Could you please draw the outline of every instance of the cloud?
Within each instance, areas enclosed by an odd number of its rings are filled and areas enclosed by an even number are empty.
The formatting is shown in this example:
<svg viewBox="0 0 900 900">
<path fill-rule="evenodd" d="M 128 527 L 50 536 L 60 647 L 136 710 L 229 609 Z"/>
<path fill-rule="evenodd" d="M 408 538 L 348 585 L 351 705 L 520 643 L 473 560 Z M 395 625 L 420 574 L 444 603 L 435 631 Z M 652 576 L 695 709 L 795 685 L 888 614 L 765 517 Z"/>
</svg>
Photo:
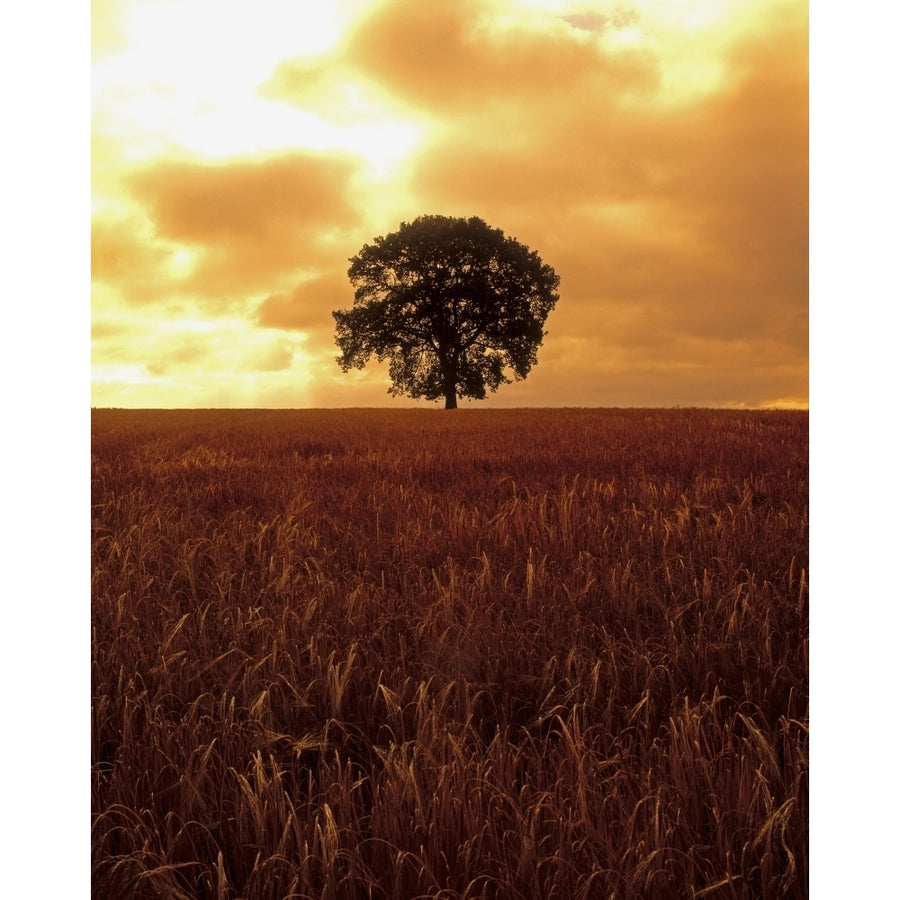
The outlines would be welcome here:
<svg viewBox="0 0 900 900">
<path fill-rule="evenodd" d="M 343 239 L 359 222 L 351 183 L 358 163 L 348 157 L 305 152 L 291 152 L 266 158 L 211 164 L 189 161 L 163 161 L 132 174 L 127 181 L 136 200 L 143 206 L 159 237 L 189 246 L 196 253 L 196 263 L 186 285 L 199 295 L 224 298 L 269 289 L 299 272 L 319 269 L 345 257 L 357 238 Z"/>
<path fill-rule="evenodd" d="M 293 367 L 296 355 L 304 351 L 305 342 L 302 337 L 254 328 L 250 323 L 237 317 L 213 319 L 197 317 L 197 310 L 163 319 L 156 310 L 144 308 L 127 317 L 120 311 L 96 312 L 92 330 L 92 363 L 96 368 L 131 364 L 151 378 L 227 374 L 231 377 L 285 371 Z"/>
<path fill-rule="evenodd" d="M 353 166 L 348 161 L 309 153 L 290 153 L 266 159 L 206 165 L 194 162 L 167 162 L 155 165 L 132 176 L 130 180 L 137 196 L 148 205 L 160 233 L 175 239 L 194 243 L 239 242 L 243 240 L 284 240 L 280 236 L 286 231 L 311 230 L 324 224 L 352 220 L 353 212 L 346 187 Z"/>
<path fill-rule="evenodd" d="M 425 213 L 480 216 L 537 251 L 561 275 L 560 301 L 550 317 L 538 365 L 526 381 L 507 386 L 490 403 L 650 404 L 753 405 L 806 395 L 808 348 L 808 4 L 773 0 L 675 9 L 664 4 L 566 4 L 554 13 L 498 0 L 383 0 L 366 5 L 341 42 L 276 62 L 254 98 L 315 132 L 315 146 L 358 146 L 359 156 L 294 149 L 264 156 L 224 156 L 215 164 L 189 158 L 171 142 L 160 145 L 170 156 L 134 170 L 127 129 L 114 117 L 95 130 L 94 194 L 100 198 L 92 245 L 97 356 L 124 366 L 126 341 L 163 378 L 197 385 L 208 371 L 222 384 L 253 383 L 251 397 L 286 397 L 299 370 L 308 373 L 307 396 L 319 404 L 389 402 L 382 367 L 342 376 L 334 362 L 332 310 L 352 305 L 347 262 L 363 243 Z M 123 334 L 120 318 L 205 319 L 212 330 L 194 334 L 176 330 Z M 371 164 L 379 126 L 385 154 L 402 125 L 415 133 L 377 174 Z M 221 332 L 227 317 L 242 323 L 228 338 Z M 104 0 L 113 13 L 122 3 Z"/>
<path fill-rule="evenodd" d="M 122 26 L 122 16 L 123 12 L 121 0 L 91 0 L 91 52 L 94 59 L 115 53 L 123 49 L 129 44 Z"/>
<path fill-rule="evenodd" d="M 411 183 L 428 208 L 461 215 L 476 213 L 521 237 L 562 275 L 561 300 L 547 327 L 572 334 L 594 328 L 604 342 L 636 338 L 659 342 L 680 334 L 715 339 L 775 338 L 798 351 L 805 347 L 807 306 L 808 161 L 806 16 L 801 6 L 774 15 L 727 49 L 718 90 L 698 95 L 692 104 L 667 105 L 663 96 L 639 105 L 614 103 L 603 91 L 578 90 L 573 82 L 557 103 L 511 104 L 500 127 L 486 118 L 474 129 L 469 121 L 449 128 L 415 160 Z M 503 133 L 512 126 L 518 146 L 511 146 Z"/>
<path fill-rule="evenodd" d="M 571 14 L 561 17 L 567 22 L 575 28 L 580 30 L 600 32 L 604 31 L 608 27 L 611 17 L 593 12 Z"/>
<path fill-rule="evenodd" d="M 465 118 L 522 104 L 546 101 L 572 85 L 601 85 L 618 93 L 643 92 L 656 86 L 659 74 L 653 57 L 643 52 L 614 50 L 554 17 L 509 19 L 508 9 L 501 17 L 502 6 L 473 0 L 435 0 L 427 4 L 411 0 L 393 0 L 379 4 L 355 26 L 340 51 L 320 59 L 304 57 L 282 62 L 259 93 L 307 108 L 325 93 L 336 99 L 345 84 L 354 81 L 388 97 L 391 102 L 418 110 L 432 118 L 447 115 Z M 614 29 L 630 21 L 629 17 L 615 16 L 604 20 Z"/>
<path fill-rule="evenodd" d="M 283 339 L 260 340 L 259 334 L 252 338 L 222 329 L 211 334 L 184 334 L 162 341 L 153 356 L 146 361 L 146 370 L 152 377 L 201 371 L 209 373 L 226 372 L 231 375 L 261 372 L 277 372 L 290 369 L 294 358 L 295 348 L 293 344 Z"/>
<path fill-rule="evenodd" d="M 303 282 L 289 293 L 276 293 L 265 298 L 258 308 L 255 321 L 261 327 L 315 332 L 324 339 L 333 339 L 334 323 L 331 313 L 335 310 L 349 307 L 353 301 L 353 291 L 345 274 L 336 273 Z"/>
<path fill-rule="evenodd" d="M 172 294 L 176 287 L 168 268 L 172 258 L 172 249 L 156 238 L 151 224 L 140 216 L 117 213 L 96 215 L 91 224 L 91 277 L 95 284 L 104 284 L 116 289 L 128 304 L 141 305 L 154 302 Z"/>
<path fill-rule="evenodd" d="M 622 29 L 638 25 L 642 18 L 636 9 L 619 6 L 608 15 L 591 10 L 562 16 L 563 20 L 576 29 L 590 32 L 603 33 L 611 28 Z"/>
<path fill-rule="evenodd" d="M 333 94 L 342 79 L 366 79 L 398 102 L 426 112 L 440 122 L 409 168 L 410 218 L 423 212 L 482 216 L 537 250 L 561 274 L 561 301 L 550 318 L 541 358 L 547 365 L 529 376 L 535 390 L 561 372 L 562 382 L 544 385 L 551 392 L 568 384 L 573 364 L 593 374 L 600 354 L 639 392 L 664 398 L 674 370 L 687 386 L 684 403 L 731 403 L 756 382 L 756 400 L 804 393 L 808 350 L 807 185 L 808 159 L 808 12 L 804 3 L 762 5 L 753 26 L 724 25 L 715 60 L 705 62 L 693 93 L 670 93 L 667 66 L 682 73 L 686 60 L 662 56 L 675 51 L 646 39 L 623 51 L 614 38 L 643 24 L 635 9 L 622 8 L 614 14 L 576 13 L 556 21 L 513 22 L 500 27 L 485 3 L 412 4 L 397 0 L 380 4 L 354 32 L 337 58 L 283 64 L 266 89 L 301 104 L 327 82 Z M 271 298 L 260 312 L 272 321 L 289 322 L 303 304 L 299 296 Z M 777 389 L 778 376 L 791 386 Z"/>
</svg>

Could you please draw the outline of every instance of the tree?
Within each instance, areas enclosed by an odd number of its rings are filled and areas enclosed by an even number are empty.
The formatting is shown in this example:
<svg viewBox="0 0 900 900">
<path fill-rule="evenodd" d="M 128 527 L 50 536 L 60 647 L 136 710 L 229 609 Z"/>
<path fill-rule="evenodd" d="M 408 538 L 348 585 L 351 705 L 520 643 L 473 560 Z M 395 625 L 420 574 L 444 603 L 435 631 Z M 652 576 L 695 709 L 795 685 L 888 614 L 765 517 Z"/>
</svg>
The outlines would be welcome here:
<svg viewBox="0 0 900 900">
<path fill-rule="evenodd" d="M 457 408 L 457 396 L 482 399 L 502 384 L 525 378 L 537 360 L 537 351 L 545 335 L 543 325 L 558 299 L 559 276 L 532 250 L 476 217 L 466 219 L 429 215 L 401 225 L 397 231 L 364 246 L 352 260 L 347 274 L 355 291 L 353 308 L 334 312 L 337 345 L 342 352 L 337 360 L 343 371 L 363 367 L 374 353 L 379 362 L 390 358 L 391 394 L 434 400 L 444 397 L 447 410 Z"/>
</svg>

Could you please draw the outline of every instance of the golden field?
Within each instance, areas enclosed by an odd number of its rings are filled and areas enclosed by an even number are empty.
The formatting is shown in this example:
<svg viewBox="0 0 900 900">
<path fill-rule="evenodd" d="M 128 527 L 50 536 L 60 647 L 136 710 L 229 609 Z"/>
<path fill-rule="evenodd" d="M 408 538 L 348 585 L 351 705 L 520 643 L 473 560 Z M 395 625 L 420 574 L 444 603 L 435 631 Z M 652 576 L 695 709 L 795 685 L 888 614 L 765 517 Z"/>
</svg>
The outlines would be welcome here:
<svg viewBox="0 0 900 900">
<path fill-rule="evenodd" d="M 808 895 L 808 415 L 807 411 L 370 409 L 274 411 L 92 411 L 92 893 L 97 898 L 350 898 L 559 898 L 800 898 Z"/>
</svg>

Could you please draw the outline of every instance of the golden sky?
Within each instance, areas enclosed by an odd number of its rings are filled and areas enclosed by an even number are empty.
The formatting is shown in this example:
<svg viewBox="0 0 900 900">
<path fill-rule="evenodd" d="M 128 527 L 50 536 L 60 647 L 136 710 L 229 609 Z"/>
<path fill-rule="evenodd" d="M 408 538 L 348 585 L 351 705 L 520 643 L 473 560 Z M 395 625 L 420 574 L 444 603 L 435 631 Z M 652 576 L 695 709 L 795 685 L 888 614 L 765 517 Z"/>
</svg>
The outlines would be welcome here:
<svg viewBox="0 0 900 900">
<path fill-rule="evenodd" d="M 417 404 L 387 395 L 386 364 L 344 374 L 337 365 L 332 310 L 352 305 L 347 261 L 366 243 L 423 214 L 478 216 L 537 251 L 561 276 L 560 296 L 534 369 L 525 381 L 508 385 L 475 406 L 807 406 L 808 400 L 808 4 L 803 0 L 329 0 L 92 0 L 92 405 L 129 407 L 321 407 Z"/>
</svg>

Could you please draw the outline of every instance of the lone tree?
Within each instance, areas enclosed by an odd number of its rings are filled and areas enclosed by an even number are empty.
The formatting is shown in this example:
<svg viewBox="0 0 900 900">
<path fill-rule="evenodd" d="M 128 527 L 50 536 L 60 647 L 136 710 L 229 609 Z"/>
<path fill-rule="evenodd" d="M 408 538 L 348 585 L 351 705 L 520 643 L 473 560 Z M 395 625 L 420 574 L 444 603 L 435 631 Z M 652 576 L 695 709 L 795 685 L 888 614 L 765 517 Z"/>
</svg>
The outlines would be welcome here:
<svg viewBox="0 0 900 900">
<path fill-rule="evenodd" d="M 379 362 L 390 358 L 391 394 L 434 400 L 444 397 L 446 409 L 456 409 L 458 396 L 483 399 L 502 384 L 525 378 L 537 360 L 537 351 L 545 334 L 543 325 L 558 299 L 559 276 L 531 250 L 475 216 L 468 219 L 429 215 L 401 225 L 397 231 L 364 246 L 352 260 L 348 275 L 355 292 L 353 308 L 335 311 L 336 342 L 342 353 L 337 359 L 344 373 L 352 367 L 362 369 L 374 353 Z"/>
</svg>

